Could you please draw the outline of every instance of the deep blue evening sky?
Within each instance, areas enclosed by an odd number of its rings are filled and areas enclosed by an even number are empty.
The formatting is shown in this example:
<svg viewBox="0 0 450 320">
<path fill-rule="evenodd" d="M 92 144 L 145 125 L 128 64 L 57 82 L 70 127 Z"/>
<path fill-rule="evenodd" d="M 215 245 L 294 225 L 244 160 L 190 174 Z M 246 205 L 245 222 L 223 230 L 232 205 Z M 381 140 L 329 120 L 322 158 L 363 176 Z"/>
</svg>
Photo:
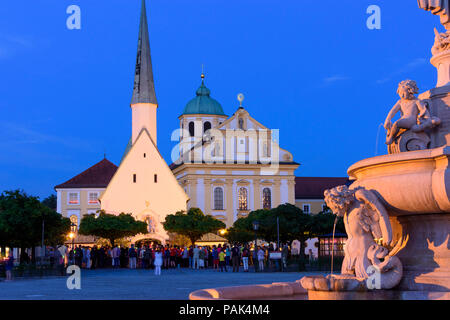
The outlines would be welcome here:
<svg viewBox="0 0 450 320">
<path fill-rule="evenodd" d="M 147 0 L 153 66 L 158 100 L 158 147 L 167 162 L 171 162 L 169 153 L 176 143 L 170 141 L 170 133 L 178 127 L 178 118 L 188 100 L 192 99 L 200 82 L 201 65 L 205 63 L 206 83 L 227 114 L 232 115 L 239 106 L 235 96 L 240 92 L 245 93 L 244 105 L 253 117 L 266 126 L 280 129 L 281 146 L 291 151 L 300 165 L 297 176 L 345 176 L 347 168 L 355 162 L 374 155 L 378 127 L 397 98 L 396 88 L 399 81 L 409 78 L 417 81 L 421 92 L 434 87 L 437 73 L 429 61 L 434 38 L 433 27 L 440 27 L 439 18 L 418 8 L 414 0 Z M 52 194 L 54 186 L 67 180 L 102 159 L 105 151 L 109 159 L 118 165 L 131 133 L 131 111 L 129 107 L 132 91 L 139 21 L 140 0 L 26 0 L 28 1 L 0 1 L 0 190 L 21 188 L 29 193 L 43 197 Z M 380 5 L 382 12 L 382 30 L 369 30 L 366 26 L 366 8 L 372 4 Z M 66 25 L 66 8 L 72 4 L 81 6 L 82 30 L 67 30 Z M 386 153 L 383 130 L 377 154 Z"/>
</svg>

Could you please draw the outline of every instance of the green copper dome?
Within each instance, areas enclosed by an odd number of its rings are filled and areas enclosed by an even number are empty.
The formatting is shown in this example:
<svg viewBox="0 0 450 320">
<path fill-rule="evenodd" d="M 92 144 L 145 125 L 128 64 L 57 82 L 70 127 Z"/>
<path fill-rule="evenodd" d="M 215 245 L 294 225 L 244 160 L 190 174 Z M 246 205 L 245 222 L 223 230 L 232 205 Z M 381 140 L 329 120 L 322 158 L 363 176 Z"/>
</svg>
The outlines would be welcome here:
<svg viewBox="0 0 450 320">
<path fill-rule="evenodd" d="M 219 102 L 214 99 L 210 97 L 210 91 L 204 84 L 203 79 L 201 85 L 196 92 L 196 97 L 187 103 L 187 104 L 183 111 L 182 115 L 193 114 L 198 114 L 219 115 L 225 115 L 222 107 Z"/>
</svg>

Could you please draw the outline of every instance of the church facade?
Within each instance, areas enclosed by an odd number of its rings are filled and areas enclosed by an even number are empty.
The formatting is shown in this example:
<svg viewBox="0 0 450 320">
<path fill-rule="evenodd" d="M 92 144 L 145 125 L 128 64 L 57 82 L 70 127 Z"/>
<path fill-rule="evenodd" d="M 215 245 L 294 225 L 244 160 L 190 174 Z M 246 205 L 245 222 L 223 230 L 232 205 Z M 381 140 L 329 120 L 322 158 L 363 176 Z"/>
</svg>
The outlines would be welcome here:
<svg viewBox="0 0 450 320">
<path fill-rule="evenodd" d="M 172 164 L 171 168 L 178 181 L 190 198 L 188 207 L 196 207 L 222 221 L 230 228 L 238 218 L 247 216 L 252 210 L 269 209 L 285 203 L 295 204 L 295 177 L 294 172 L 300 165 L 293 161 L 292 154 L 278 145 L 278 131 L 270 129 L 257 121 L 242 105 L 243 95 L 239 94 L 240 105 L 231 117 L 226 116 L 220 103 L 211 97 L 210 91 L 205 85 L 205 77 L 202 73 L 202 81 L 195 98 L 188 102 L 179 118 L 180 128 L 179 159 Z"/>
</svg>

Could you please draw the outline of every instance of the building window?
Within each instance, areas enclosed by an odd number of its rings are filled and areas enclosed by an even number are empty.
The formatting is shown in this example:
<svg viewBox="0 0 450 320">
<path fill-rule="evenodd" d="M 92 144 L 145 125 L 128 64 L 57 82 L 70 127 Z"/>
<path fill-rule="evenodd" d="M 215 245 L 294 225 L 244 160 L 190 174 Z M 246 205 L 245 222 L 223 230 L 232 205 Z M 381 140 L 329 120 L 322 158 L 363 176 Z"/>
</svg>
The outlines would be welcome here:
<svg viewBox="0 0 450 320">
<path fill-rule="evenodd" d="M 98 204 L 98 199 L 99 195 L 98 192 L 89 192 L 88 195 L 88 203 L 91 204 Z"/>
<path fill-rule="evenodd" d="M 211 123 L 208 121 L 207 120 L 204 124 L 204 133 L 208 133 L 206 132 L 211 129 Z"/>
<path fill-rule="evenodd" d="M 223 210 L 224 206 L 223 205 L 224 196 L 223 189 L 220 187 L 216 187 L 214 190 L 214 209 L 217 210 Z"/>
<path fill-rule="evenodd" d="M 72 194 L 72 192 L 68 194 L 68 204 L 72 205 L 76 205 L 79 204 L 80 200 L 79 202 L 79 193 L 77 192 L 73 192 Z"/>
<path fill-rule="evenodd" d="M 136 174 L 133 174 L 133 183 L 136 183 L 137 179 L 137 178 Z"/>
<path fill-rule="evenodd" d="M 157 183 L 157 174 L 154 174 L 154 183 Z"/>
<path fill-rule="evenodd" d="M 271 209 L 271 192 L 270 188 L 264 188 L 263 191 L 263 209 Z"/>
<path fill-rule="evenodd" d="M 239 210 L 248 210 L 248 200 L 247 189 L 243 187 L 242 187 L 239 189 L 238 196 Z"/>
<path fill-rule="evenodd" d="M 192 138 L 195 134 L 195 126 L 194 122 L 190 122 L 189 125 L 189 133 Z"/>
<path fill-rule="evenodd" d="M 71 232 L 75 233 L 76 231 L 77 233 L 78 223 L 78 216 L 74 215 L 72 215 L 71 217 L 70 215 L 71 228 Z"/>
<path fill-rule="evenodd" d="M 304 204 L 303 207 L 303 211 L 305 214 L 309 214 L 310 212 L 310 204 Z"/>
</svg>

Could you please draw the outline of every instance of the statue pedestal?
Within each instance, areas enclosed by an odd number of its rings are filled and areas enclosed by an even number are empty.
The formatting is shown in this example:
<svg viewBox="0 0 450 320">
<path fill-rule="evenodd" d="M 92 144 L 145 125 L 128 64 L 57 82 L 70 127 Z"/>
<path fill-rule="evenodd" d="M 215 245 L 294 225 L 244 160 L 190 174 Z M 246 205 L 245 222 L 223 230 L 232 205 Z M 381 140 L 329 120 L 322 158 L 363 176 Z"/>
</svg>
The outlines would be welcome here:
<svg viewBox="0 0 450 320">
<path fill-rule="evenodd" d="M 438 87 L 445 86 L 450 84 L 450 50 L 449 50 L 442 52 L 433 56 L 430 61 L 432 65 L 436 67 L 437 68 L 438 78 L 436 87 Z"/>
</svg>

